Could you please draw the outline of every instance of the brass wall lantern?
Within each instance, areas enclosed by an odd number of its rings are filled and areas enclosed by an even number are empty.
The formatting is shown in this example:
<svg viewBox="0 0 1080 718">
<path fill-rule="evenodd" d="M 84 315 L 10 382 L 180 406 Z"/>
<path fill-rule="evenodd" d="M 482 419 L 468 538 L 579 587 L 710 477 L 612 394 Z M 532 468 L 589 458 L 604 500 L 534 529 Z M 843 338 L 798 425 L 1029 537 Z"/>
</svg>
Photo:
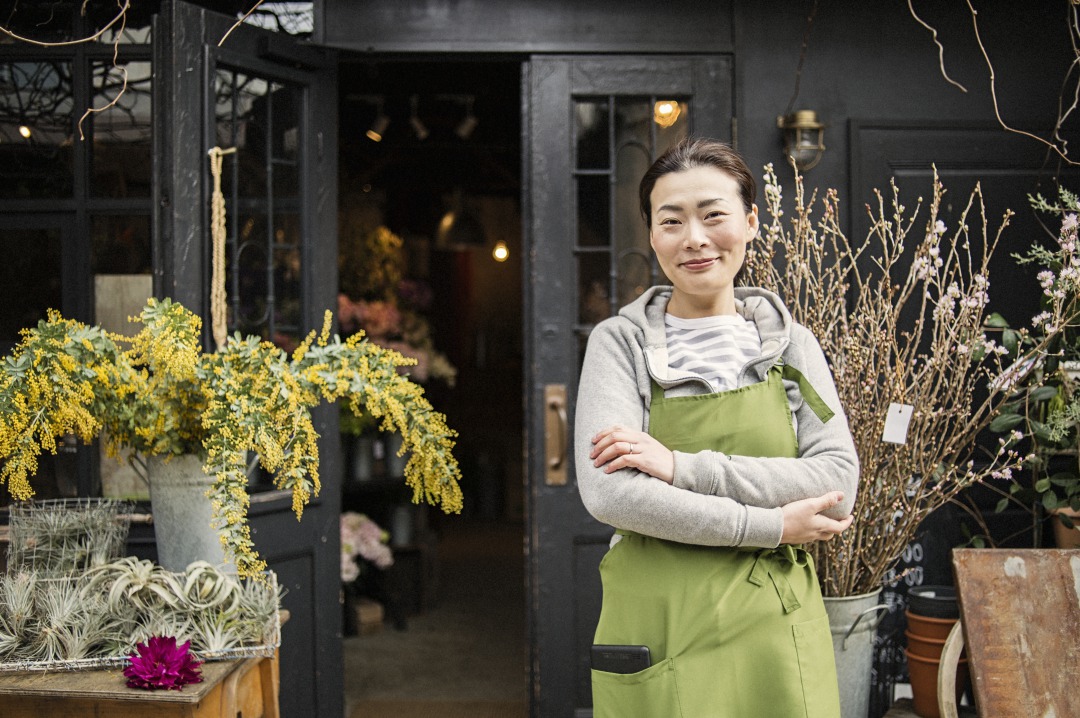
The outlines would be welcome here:
<svg viewBox="0 0 1080 718">
<path fill-rule="evenodd" d="M 783 130 L 784 144 L 784 153 L 800 172 L 805 172 L 818 164 L 825 149 L 823 142 L 824 125 L 818 121 L 816 112 L 812 110 L 798 110 L 791 114 L 778 116 L 776 125 Z"/>
</svg>

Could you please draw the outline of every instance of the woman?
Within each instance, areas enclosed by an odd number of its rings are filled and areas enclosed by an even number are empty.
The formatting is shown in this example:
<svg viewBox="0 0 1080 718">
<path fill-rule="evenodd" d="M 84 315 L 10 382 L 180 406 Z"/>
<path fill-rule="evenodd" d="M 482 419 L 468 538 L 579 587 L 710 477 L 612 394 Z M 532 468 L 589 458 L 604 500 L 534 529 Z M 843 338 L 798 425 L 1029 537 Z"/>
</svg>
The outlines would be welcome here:
<svg viewBox="0 0 1080 718">
<path fill-rule="evenodd" d="M 777 295 L 761 289 L 734 287 L 748 244 L 758 233 L 755 181 L 744 161 L 723 142 L 689 138 L 664 153 L 645 174 L 640 185 L 641 208 L 659 265 L 673 285 L 655 287 L 596 327 L 590 336 L 577 397 L 576 456 L 579 489 L 585 506 L 595 518 L 617 529 L 601 565 L 604 597 L 594 644 L 648 646 L 651 666 L 632 673 L 592 670 L 595 717 L 837 718 L 839 701 L 829 627 L 812 562 L 800 544 L 832 538 L 850 526 L 858 473 L 857 457 L 824 355 L 811 332 L 793 321 Z"/>
</svg>

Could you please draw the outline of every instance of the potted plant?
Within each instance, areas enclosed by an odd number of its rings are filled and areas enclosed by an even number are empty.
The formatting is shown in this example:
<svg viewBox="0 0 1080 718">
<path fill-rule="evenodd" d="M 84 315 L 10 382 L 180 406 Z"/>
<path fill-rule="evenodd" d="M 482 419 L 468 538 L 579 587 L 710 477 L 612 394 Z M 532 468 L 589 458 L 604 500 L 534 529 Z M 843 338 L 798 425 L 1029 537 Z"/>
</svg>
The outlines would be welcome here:
<svg viewBox="0 0 1080 718">
<path fill-rule="evenodd" d="M 988 456 L 980 456 L 977 438 L 999 415 L 1017 385 L 1031 381 L 1031 360 L 1045 350 L 1048 342 L 1014 330 L 1007 333 L 987 324 L 990 285 L 989 264 L 1009 215 L 992 231 L 977 185 L 953 229 L 939 217 L 945 190 L 935 174 L 926 214 L 921 198 L 909 213 L 894 182 L 889 196 L 877 192 L 877 207 L 867 207 L 872 226 L 865 240 L 851 241 L 841 228 L 838 193 L 830 189 L 820 198 L 822 214 L 815 218 L 816 191 L 808 197 L 797 173 L 791 223 L 784 218 L 781 187 L 770 164 L 765 175 L 766 208 L 771 220 L 764 223 L 764 240 L 747 255 L 749 282 L 778 292 L 796 319 L 816 334 L 832 369 L 839 396 L 849 421 L 860 462 L 860 477 L 852 527 L 831 541 L 810 546 L 830 613 L 845 605 L 853 617 L 833 625 L 838 663 L 846 662 L 839 635 L 876 625 L 864 614 L 873 613 L 884 582 L 893 579 L 898 558 L 916 535 L 922 520 L 975 483 L 1010 477 L 1024 467 L 1028 455 L 1018 449 L 1021 432 L 1008 433 Z M 868 630 L 858 654 L 865 665 L 853 671 L 853 688 L 862 694 L 842 699 L 845 716 L 866 715 L 873 630 Z M 1061 304 L 1050 310 L 1058 327 L 1078 314 L 1074 304 Z M 901 418 L 892 436 L 883 436 L 890 413 L 909 417 L 905 427 Z"/>
<path fill-rule="evenodd" d="M 227 555 L 242 576 L 255 576 L 265 569 L 250 537 L 247 517 L 249 456 L 254 456 L 271 475 L 277 488 L 290 491 L 298 520 L 309 498 L 320 490 L 319 457 L 310 410 L 323 401 L 341 402 L 378 420 L 383 430 L 400 433 L 411 456 L 403 476 L 416 501 L 425 499 L 451 513 L 461 510 L 460 473 L 452 452 L 455 434 L 422 394 L 424 390 L 401 374 L 413 361 L 369 341 L 360 334 L 343 341 L 329 333 L 330 312 L 318 337 L 313 333 L 291 354 L 254 336 L 232 335 L 217 352 L 200 351 L 201 319 L 180 305 L 166 300 L 150 300 L 140 315 L 141 331 L 130 340 L 63 317 L 53 311 L 35 327 L 24 331 L 22 341 L 0 366 L 0 479 L 16 499 L 30 499 L 39 453 L 56 450 L 57 438 L 71 432 L 87 443 L 100 436 L 110 454 L 128 447 L 152 459 L 193 456 L 211 480 L 208 491 L 212 521 Z"/>
<path fill-rule="evenodd" d="M 1076 302 L 1077 245 L 1080 204 L 1076 195 L 1061 188 L 1057 201 L 1052 202 L 1038 195 L 1031 198 L 1033 209 L 1052 215 L 1060 221 L 1056 250 L 1035 243 L 1025 255 L 1017 257 L 1019 263 L 1039 266 L 1038 278 L 1043 290 L 1043 312 L 1035 317 L 1029 335 L 1021 338 L 1025 343 L 1045 345 L 1045 353 L 1035 361 L 1026 381 L 1016 386 L 991 426 L 992 430 L 1005 434 L 1020 432 L 1026 438 L 1032 458 L 1028 463 L 1028 471 L 1013 477 L 997 508 L 1000 513 L 1012 502 L 1032 512 L 1033 518 L 1033 545 L 1039 545 L 1043 518 L 1051 517 L 1057 546 L 1064 548 L 1080 547 L 1080 440 L 1080 335 L 1067 313 Z M 1007 326 L 1003 318 L 994 315 L 993 320 L 1001 326 Z"/>
</svg>

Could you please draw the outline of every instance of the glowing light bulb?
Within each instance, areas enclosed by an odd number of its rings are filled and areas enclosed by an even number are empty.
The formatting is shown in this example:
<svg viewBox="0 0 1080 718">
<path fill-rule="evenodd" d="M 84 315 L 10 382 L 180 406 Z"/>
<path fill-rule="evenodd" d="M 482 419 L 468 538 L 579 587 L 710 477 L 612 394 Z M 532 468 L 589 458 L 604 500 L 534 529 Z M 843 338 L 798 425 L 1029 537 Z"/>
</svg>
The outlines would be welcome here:
<svg viewBox="0 0 1080 718">
<path fill-rule="evenodd" d="M 659 100 L 654 105 L 654 122 L 662 127 L 671 127 L 678 119 L 681 113 L 681 109 L 680 105 L 677 101 L 669 100 Z"/>
<path fill-rule="evenodd" d="M 509 256 L 509 250 L 507 244 L 503 241 L 499 240 L 495 245 L 492 252 L 493 259 L 498 262 L 505 262 Z"/>
<path fill-rule="evenodd" d="M 21 136 L 26 139 L 30 138 L 32 133 L 31 129 L 25 125 L 20 125 L 18 129 Z"/>
</svg>

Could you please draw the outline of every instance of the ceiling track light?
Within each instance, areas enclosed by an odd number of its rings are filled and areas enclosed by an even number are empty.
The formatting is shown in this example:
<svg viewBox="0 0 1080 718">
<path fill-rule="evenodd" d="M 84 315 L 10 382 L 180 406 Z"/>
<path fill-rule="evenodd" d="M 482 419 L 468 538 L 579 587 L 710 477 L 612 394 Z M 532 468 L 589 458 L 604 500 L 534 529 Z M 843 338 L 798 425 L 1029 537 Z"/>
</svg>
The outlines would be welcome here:
<svg viewBox="0 0 1080 718">
<path fill-rule="evenodd" d="M 377 99 L 377 113 L 372 125 L 365 133 L 368 138 L 375 142 L 381 142 L 386 131 L 390 123 L 390 118 L 384 113 L 384 101 L 381 97 Z"/>
<path fill-rule="evenodd" d="M 418 115 L 418 104 L 419 100 L 417 95 L 412 95 L 410 100 L 411 114 L 409 122 L 418 140 L 423 141 L 431 134 Z"/>
<path fill-rule="evenodd" d="M 473 112 L 474 97 L 470 95 L 465 98 L 466 115 L 456 127 L 454 131 L 457 136 L 463 140 L 468 140 L 479 123 Z"/>
</svg>

